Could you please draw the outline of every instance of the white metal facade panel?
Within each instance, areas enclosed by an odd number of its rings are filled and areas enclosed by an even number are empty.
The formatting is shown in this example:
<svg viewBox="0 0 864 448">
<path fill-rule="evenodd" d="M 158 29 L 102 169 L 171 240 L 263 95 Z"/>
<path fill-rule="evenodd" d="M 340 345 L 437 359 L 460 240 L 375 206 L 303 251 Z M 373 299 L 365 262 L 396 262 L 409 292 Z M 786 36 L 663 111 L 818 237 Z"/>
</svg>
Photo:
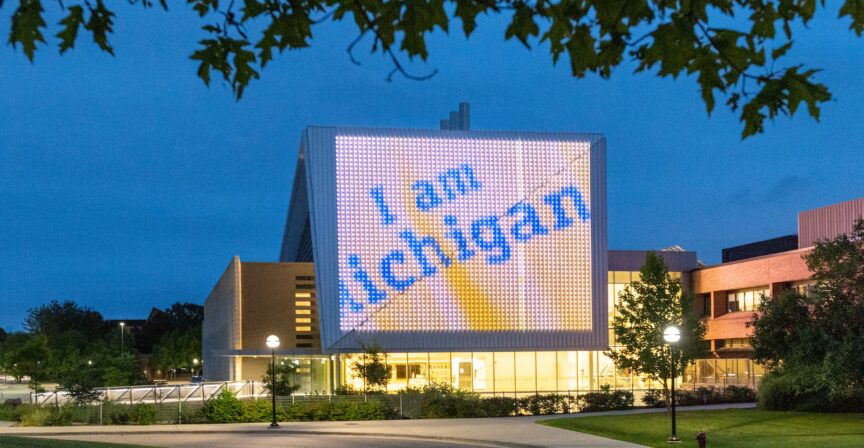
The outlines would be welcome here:
<svg viewBox="0 0 864 448">
<path fill-rule="evenodd" d="M 606 158 L 605 138 L 596 134 L 475 131 L 448 131 L 310 127 L 304 131 L 301 149 L 305 164 L 313 249 L 317 281 L 322 347 L 326 352 L 355 352 L 365 344 L 377 343 L 389 351 L 529 350 L 584 349 L 604 349 L 608 347 L 607 309 L 607 271 Z M 402 331 L 398 330 L 366 331 L 344 331 L 340 327 L 340 310 L 336 154 L 336 136 L 350 136 L 416 139 L 479 139 L 517 142 L 555 141 L 587 144 L 590 161 L 590 223 L 592 263 L 590 277 L 592 294 L 590 331 L 534 331 L 530 330 L 510 331 Z"/>
</svg>

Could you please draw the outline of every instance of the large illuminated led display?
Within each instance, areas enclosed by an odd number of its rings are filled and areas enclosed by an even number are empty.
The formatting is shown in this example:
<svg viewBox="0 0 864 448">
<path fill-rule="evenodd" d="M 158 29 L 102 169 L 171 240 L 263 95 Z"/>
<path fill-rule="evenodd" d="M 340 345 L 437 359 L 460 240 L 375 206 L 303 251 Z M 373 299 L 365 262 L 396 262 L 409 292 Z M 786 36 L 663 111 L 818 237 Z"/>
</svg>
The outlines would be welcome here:
<svg viewBox="0 0 864 448">
<path fill-rule="evenodd" d="M 561 347 L 566 348 L 601 348 L 607 344 L 606 314 L 605 151 L 602 138 L 597 135 L 445 131 L 392 131 L 331 128 L 310 128 L 304 142 L 307 182 L 324 346 L 338 351 L 377 341 L 389 350 L 401 348 L 452 349 Z"/>
</svg>

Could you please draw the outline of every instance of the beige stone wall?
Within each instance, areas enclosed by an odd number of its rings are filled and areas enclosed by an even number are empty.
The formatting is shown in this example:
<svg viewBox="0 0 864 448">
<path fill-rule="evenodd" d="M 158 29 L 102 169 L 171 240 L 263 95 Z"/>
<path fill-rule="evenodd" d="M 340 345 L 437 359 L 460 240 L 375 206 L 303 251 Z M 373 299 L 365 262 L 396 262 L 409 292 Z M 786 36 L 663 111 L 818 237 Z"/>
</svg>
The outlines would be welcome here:
<svg viewBox="0 0 864 448">
<path fill-rule="evenodd" d="M 234 381 L 248 379 L 259 379 L 263 375 L 266 362 L 257 362 L 255 358 L 238 356 L 241 352 L 265 355 L 271 351 L 266 346 L 267 335 L 278 335 L 281 343 L 279 351 L 289 353 L 299 349 L 320 350 L 320 338 L 316 291 L 314 287 L 314 268 L 312 263 L 243 262 L 236 256 L 212 290 L 205 303 L 205 315 L 203 329 L 203 353 L 205 381 Z M 298 302 L 308 302 L 308 305 L 298 306 Z M 299 318 L 311 322 L 298 322 Z M 310 331 L 306 331 L 301 327 L 309 327 Z"/>
<path fill-rule="evenodd" d="M 235 325 L 239 321 L 236 317 L 239 310 L 239 305 L 237 299 L 240 293 L 240 260 L 235 256 L 205 301 L 204 321 L 202 331 L 202 354 L 204 379 L 210 381 L 231 380 L 235 378 L 236 370 L 242 367 L 231 357 L 225 356 L 220 354 L 237 348 L 239 341 L 239 326 Z"/>
<path fill-rule="evenodd" d="M 315 294 L 315 289 L 297 289 L 298 282 L 312 284 L 312 280 L 298 280 L 298 277 L 305 278 L 314 276 L 314 269 L 312 263 L 257 263 L 243 262 L 242 266 L 243 274 L 242 302 L 243 314 L 242 348 L 270 352 L 265 343 L 268 335 L 277 335 L 281 341 L 281 348 L 296 348 L 300 344 L 310 344 L 312 349 L 320 347 L 316 298 L 296 298 L 296 292 Z M 301 308 L 309 310 L 309 314 L 298 314 L 297 301 L 309 301 L 313 306 Z M 298 339 L 297 326 L 312 326 L 312 332 L 300 332 L 312 339 Z M 312 319 L 311 323 L 297 323 L 297 318 Z"/>
</svg>

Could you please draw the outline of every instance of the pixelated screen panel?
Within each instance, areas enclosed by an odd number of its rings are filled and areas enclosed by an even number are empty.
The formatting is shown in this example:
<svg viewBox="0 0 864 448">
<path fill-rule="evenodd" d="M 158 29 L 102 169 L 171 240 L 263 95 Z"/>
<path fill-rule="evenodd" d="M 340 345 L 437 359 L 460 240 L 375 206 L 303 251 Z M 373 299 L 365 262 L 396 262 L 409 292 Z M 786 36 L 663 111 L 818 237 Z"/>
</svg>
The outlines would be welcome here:
<svg viewBox="0 0 864 448">
<path fill-rule="evenodd" d="M 336 138 L 337 203 L 340 324 L 341 331 L 590 331 L 592 322 L 590 164 L 589 141 L 463 139 L 356 136 L 343 135 Z"/>
</svg>

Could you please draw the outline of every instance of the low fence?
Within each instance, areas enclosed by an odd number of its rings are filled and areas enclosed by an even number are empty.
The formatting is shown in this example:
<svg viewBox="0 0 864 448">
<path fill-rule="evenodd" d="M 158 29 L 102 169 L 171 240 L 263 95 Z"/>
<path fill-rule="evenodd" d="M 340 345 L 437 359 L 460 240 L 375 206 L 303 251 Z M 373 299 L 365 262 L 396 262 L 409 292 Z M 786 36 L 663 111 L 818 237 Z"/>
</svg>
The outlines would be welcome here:
<svg viewBox="0 0 864 448">
<path fill-rule="evenodd" d="M 193 384 L 159 386 L 155 385 L 100 388 L 94 389 L 101 394 L 101 400 L 118 404 L 150 404 L 157 405 L 177 403 L 203 403 L 225 390 L 232 392 L 241 400 L 257 399 L 270 396 L 264 384 L 259 381 L 239 381 L 237 382 L 217 382 Z M 30 394 L 30 403 L 40 405 L 64 406 L 75 401 L 65 390 L 44 392 Z M 551 394 L 574 395 L 600 391 L 582 390 L 576 391 L 554 390 L 550 391 L 522 392 L 472 392 L 482 397 L 507 397 L 518 398 L 530 396 Z M 363 394 L 353 395 L 321 394 L 295 394 L 286 399 L 314 401 L 323 399 L 332 400 L 334 396 L 338 401 L 346 397 L 368 397 Z M 638 389 L 633 390 L 627 389 L 634 394 L 634 401 L 638 403 L 647 391 Z M 399 396 L 404 394 L 368 394 L 376 397 Z"/>
<path fill-rule="evenodd" d="M 190 386 L 157 387 L 139 388 L 112 389 L 104 396 L 111 397 L 88 405 L 75 404 L 73 400 L 62 392 L 34 394 L 40 405 L 61 410 L 64 414 L 64 424 L 87 424 L 94 425 L 140 423 L 143 413 L 148 424 L 164 424 L 206 423 L 202 410 L 206 400 L 226 389 L 236 393 L 238 398 L 244 401 L 261 400 L 269 403 L 271 399 L 261 383 L 243 382 L 228 382 Z M 296 404 L 353 403 L 372 401 L 382 403 L 390 412 L 390 418 L 421 418 L 424 396 L 416 393 L 391 393 L 387 394 L 363 394 L 341 395 L 332 394 L 296 395 L 276 397 L 277 407 L 285 407 Z M 494 397 L 521 398 L 539 395 L 535 393 L 477 393 L 481 397 Z M 636 403 L 648 391 L 638 391 L 633 398 Z M 549 391 L 538 394 L 550 394 L 571 395 L 563 392 Z"/>
<path fill-rule="evenodd" d="M 240 382 L 220 382 L 178 385 L 156 385 L 103 388 L 94 389 L 101 395 L 103 401 L 127 404 L 152 404 L 156 405 L 175 403 L 204 402 L 225 390 L 232 391 L 239 399 L 255 399 L 268 394 L 262 382 L 254 381 L 242 381 Z M 66 391 L 59 390 L 50 392 L 30 393 L 30 403 L 41 405 L 48 405 L 63 406 L 74 400 Z"/>
<path fill-rule="evenodd" d="M 650 393 L 655 400 L 660 398 L 658 391 L 644 390 L 625 391 L 627 398 L 606 402 L 604 397 L 611 397 L 616 394 L 607 390 L 568 393 L 555 391 L 532 393 L 471 393 L 468 397 L 451 394 L 449 400 L 439 401 L 443 396 L 439 394 L 415 393 L 332 395 L 295 395 L 276 398 L 276 404 L 284 418 L 304 420 L 330 419 L 335 408 L 339 419 L 344 417 L 345 408 L 325 405 L 373 402 L 382 404 L 387 419 L 435 418 L 445 416 L 460 416 L 464 417 L 551 414 L 628 408 L 653 403 L 641 399 Z M 259 421 L 263 418 L 269 419 L 270 398 L 260 384 L 236 383 L 203 384 L 193 389 L 196 399 L 189 395 L 184 397 L 185 386 L 173 386 L 173 392 L 162 397 L 151 400 L 153 394 L 139 396 L 133 392 L 131 401 L 127 400 L 129 392 L 116 394 L 121 400 L 107 399 L 85 405 L 68 402 L 65 406 L 43 401 L 42 406 L 29 408 L 43 414 L 41 421 L 28 423 L 35 425 L 58 425 L 81 424 L 101 425 L 112 424 L 176 424 L 209 422 L 204 415 L 205 400 L 200 398 L 214 395 L 229 389 L 246 403 L 244 421 Z M 742 388 L 724 392 L 739 392 L 737 398 L 720 393 L 725 389 L 706 389 L 688 398 L 687 404 L 711 404 L 707 400 L 733 400 L 716 402 L 740 402 Z M 477 400 L 477 398 L 503 398 L 503 400 Z M 259 403 L 248 406 L 253 400 Z M 383 418 L 383 415 L 369 418 Z"/>
</svg>

